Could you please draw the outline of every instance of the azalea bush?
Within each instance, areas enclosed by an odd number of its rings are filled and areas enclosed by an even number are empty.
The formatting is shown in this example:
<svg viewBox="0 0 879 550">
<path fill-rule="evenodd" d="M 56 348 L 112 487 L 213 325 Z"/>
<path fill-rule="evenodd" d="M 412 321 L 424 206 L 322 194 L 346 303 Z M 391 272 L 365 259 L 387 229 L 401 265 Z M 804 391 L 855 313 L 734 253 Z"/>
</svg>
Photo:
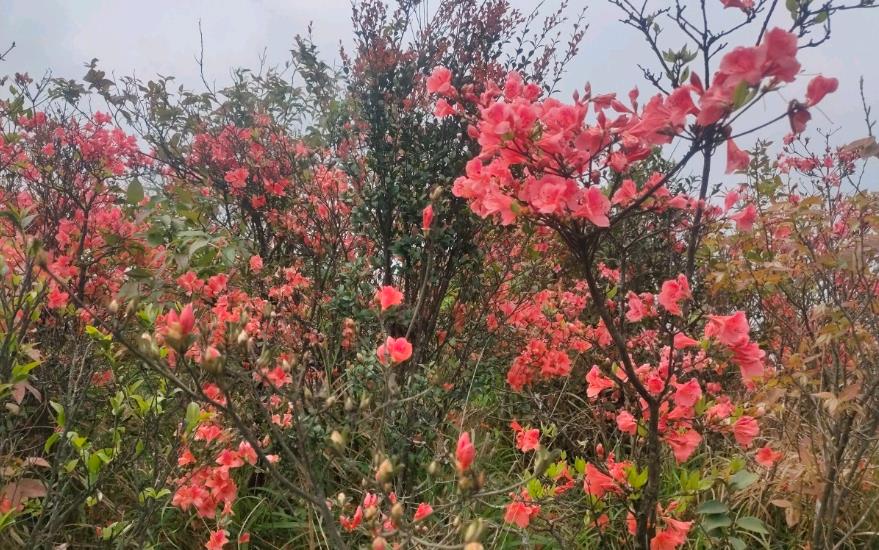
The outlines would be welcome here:
<svg viewBox="0 0 879 550">
<path fill-rule="evenodd" d="M 606 94 L 586 87 L 564 98 L 558 83 L 588 33 L 583 15 L 563 4 L 557 12 L 521 14 L 503 1 L 444 1 L 435 6 L 367 0 L 352 5 L 353 43 L 338 70 L 325 63 L 309 36 L 298 36 L 285 67 L 233 73 L 229 86 L 192 91 L 167 79 L 109 78 L 94 60 L 81 81 L 13 75 L 0 106 L 1 396 L 5 406 L 0 443 L 0 540 L 4 546 L 207 548 L 715 548 L 856 548 L 869 544 L 877 521 L 876 393 L 877 197 L 858 176 L 879 148 L 871 137 L 846 145 L 816 139 L 811 113 L 839 82 L 801 66 L 799 52 L 829 40 L 831 23 L 873 3 L 725 2 L 695 8 L 614 2 L 623 23 L 645 39 L 659 67 L 643 69 L 650 93 L 626 83 Z M 741 117 L 779 90 L 794 99 L 763 119 L 746 124 Z M 665 25 L 688 42 L 682 49 L 667 48 Z"/>
</svg>

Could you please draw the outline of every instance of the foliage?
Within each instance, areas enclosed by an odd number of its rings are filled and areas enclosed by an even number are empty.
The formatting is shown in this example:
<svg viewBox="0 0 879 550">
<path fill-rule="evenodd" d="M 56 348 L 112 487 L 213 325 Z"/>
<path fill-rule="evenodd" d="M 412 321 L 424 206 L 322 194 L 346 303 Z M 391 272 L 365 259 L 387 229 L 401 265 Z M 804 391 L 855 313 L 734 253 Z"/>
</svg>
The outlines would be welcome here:
<svg viewBox="0 0 879 550">
<path fill-rule="evenodd" d="M 876 521 L 877 344 L 877 194 L 860 189 L 858 169 L 878 148 L 871 138 L 816 153 L 804 133 L 812 110 L 838 83 L 819 74 L 779 116 L 745 129 L 739 115 L 801 76 L 798 51 L 829 39 L 829 17 L 871 4 L 788 2 L 789 28 L 769 26 L 776 2 L 723 1 L 742 21 L 726 29 L 694 24 L 681 4 L 651 11 L 612 1 L 656 53 L 661 72 L 643 71 L 657 93 L 644 101 L 636 88 L 624 99 L 585 88 L 566 103 L 557 97 L 558 79 L 584 39 L 584 16 L 520 14 L 503 1 L 364 2 L 353 4 L 354 46 L 337 72 L 321 60 L 309 36 L 297 37 L 288 65 L 256 72 L 237 70 L 227 88 L 189 91 L 170 78 L 110 80 L 93 60 L 82 82 L 15 75 L 0 108 L 0 259 L 0 398 L 5 406 L 0 443 L 0 545 L 11 546 L 207 547 L 548 548 L 863 547 Z M 791 125 L 777 159 L 766 140 L 747 153 L 734 140 L 755 132 L 767 140 L 784 119 Z M 743 183 L 722 195 L 711 161 L 725 143 L 727 172 Z M 681 50 L 662 50 L 660 20 L 675 24 L 691 42 Z M 693 159 L 701 159 L 700 178 L 683 176 Z M 743 30 L 756 29 L 757 45 L 748 46 Z"/>
</svg>

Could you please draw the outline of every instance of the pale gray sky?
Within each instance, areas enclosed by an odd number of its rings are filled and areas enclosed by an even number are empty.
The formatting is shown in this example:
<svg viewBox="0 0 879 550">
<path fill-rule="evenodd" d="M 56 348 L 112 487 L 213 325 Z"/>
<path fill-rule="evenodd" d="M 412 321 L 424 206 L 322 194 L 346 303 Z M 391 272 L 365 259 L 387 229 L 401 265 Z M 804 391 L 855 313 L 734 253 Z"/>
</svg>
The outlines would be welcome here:
<svg viewBox="0 0 879 550">
<path fill-rule="evenodd" d="M 198 23 L 201 19 L 205 40 L 205 61 L 208 77 L 221 84 L 228 79 L 230 67 L 254 67 L 264 50 L 271 65 L 285 61 L 294 35 L 304 32 L 311 21 L 316 41 L 328 62 L 338 61 L 338 44 L 350 41 L 350 0 L 0 0 L 0 48 L 4 49 L 13 39 L 18 46 L 0 66 L 0 74 L 26 70 L 36 77 L 50 68 L 56 76 L 79 77 L 84 74 L 83 63 L 97 56 L 103 69 L 118 75 L 136 74 L 145 79 L 157 74 L 172 75 L 187 86 L 198 86 L 198 69 L 195 59 L 199 51 Z M 754 121 L 781 113 L 787 100 L 802 96 L 809 76 L 819 73 L 840 78 L 840 89 L 821 103 L 823 113 L 814 113 L 813 123 L 825 127 L 840 127 L 840 143 L 866 135 L 857 87 L 859 76 L 865 76 L 868 95 L 879 114 L 879 9 L 840 14 L 835 18 L 832 40 L 819 48 L 803 51 L 800 57 L 805 72 L 799 81 L 752 115 Z M 565 96 L 589 80 L 595 91 L 625 93 L 636 83 L 643 94 L 653 93 L 635 65 L 651 61 L 647 47 L 635 32 L 619 23 L 619 11 L 604 0 L 572 0 L 574 7 L 587 5 L 588 29 L 581 50 L 562 83 Z M 712 17 L 720 24 L 741 16 L 737 10 L 721 10 L 719 0 L 708 0 L 716 4 Z M 512 5 L 527 11 L 535 5 L 535 0 L 511 0 Z M 786 129 L 782 122 L 763 136 L 780 137 Z M 787 25 L 789 16 L 783 8 L 776 15 L 779 26 Z M 753 29 L 735 39 L 746 43 L 754 41 Z M 558 0 L 547 0 L 549 8 L 558 4 Z"/>
</svg>

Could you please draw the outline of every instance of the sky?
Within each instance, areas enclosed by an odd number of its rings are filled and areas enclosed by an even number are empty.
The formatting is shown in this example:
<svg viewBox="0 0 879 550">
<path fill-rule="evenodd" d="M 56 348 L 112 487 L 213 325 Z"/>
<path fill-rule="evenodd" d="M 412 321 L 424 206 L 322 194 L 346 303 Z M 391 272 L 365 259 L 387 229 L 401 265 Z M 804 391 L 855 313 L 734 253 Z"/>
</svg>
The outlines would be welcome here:
<svg viewBox="0 0 879 550">
<path fill-rule="evenodd" d="M 350 42 L 350 0 L 0 0 L 0 52 L 14 40 L 17 46 L 0 65 L 0 74 L 25 71 L 36 77 L 49 70 L 58 77 L 78 78 L 85 74 L 84 63 L 98 57 L 102 69 L 117 76 L 134 74 L 145 80 L 158 74 L 172 75 L 189 87 L 198 87 L 199 20 L 203 29 L 205 70 L 209 80 L 221 85 L 229 80 L 230 68 L 257 66 L 263 53 L 269 64 L 279 65 L 286 60 L 295 34 L 304 34 L 311 22 L 314 38 L 326 62 L 338 64 L 339 44 Z M 809 77 L 819 73 L 840 78 L 840 90 L 826 98 L 814 114 L 813 126 L 836 131 L 835 140 L 841 144 L 866 135 L 857 80 L 864 75 L 868 101 L 879 116 L 879 31 L 879 9 L 836 14 L 831 41 L 817 49 L 801 51 L 802 78 L 753 110 L 749 120 L 764 120 L 782 113 L 788 99 L 802 98 Z M 573 0 L 571 14 L 585 5 L 588 28 L 580 51 L 561 84 L 563 98 L 589 81 L 594 91 L 626 93 L 637 84 L 643 97 L 653 92 L 636 65 L 651 62 L 649 49 L 636 32 L 619 22 L 620 11 L 605 0 Z M 721 10 L 719 0 L 708 0 L 717 4 L 710 13 L 712 25 L 730 23 L 742 16 L 737 10 Z M 537 3 L 533 0 L 510 0 L 514 7 L 529 12 Z M 783 27 L 790 16 L 780 7 L 773 22 Z M 786 123 L 782 122 L 767 133 L 773 138 L 783 136 Z M 737 38 L 748 45 L 756 38 L 751 29 Z M 670 33 L 668 46 L 678 46 L 683 43 Z M 559 0 L 545 0 L 547 11 L 558 5 Z M 693 0 L 682 0 L 692 11 L 698 3 Z M 669 2 L 653 2 L 660 7 Z"/>
</svg>

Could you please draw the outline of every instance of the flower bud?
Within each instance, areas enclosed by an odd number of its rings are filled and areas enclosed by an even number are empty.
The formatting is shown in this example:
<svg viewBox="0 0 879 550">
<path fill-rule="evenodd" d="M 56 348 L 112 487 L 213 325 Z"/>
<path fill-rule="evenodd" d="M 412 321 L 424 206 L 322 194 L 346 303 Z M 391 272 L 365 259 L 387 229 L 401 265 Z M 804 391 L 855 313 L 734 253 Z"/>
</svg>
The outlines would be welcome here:
<svg viewBox="0 0 879 550">
<path fill-rule="evenodd" d="M 396 502 L 391 509 L 390 515 L 392 520 L 395 525 L 399 524 L 400 520 L 403 518 L 405 511 L 403 506 L 400 502 Z"/>
<path fill-rule="evenodd" d="M 41 248 L 37 252 L 35 258 L 35 262 L 38 267 L 45 269 L 48 267 L 48 261 L 49 257 L 45 250 Z"/>
<path fill-rule="evenodd" d="M 208 372 L 212 374 L 219 374 L 222 372 L 223 362 L 223 356 L 216 347 L 210 346 L 204 351 L 202 358 L 202 367 Z"/>
<path fill-rule="evenodd" d="M 483 534 L 485 527 L 485 523 L 482 518 L 478 518 L 469 524 L 465 532 L 464 538 L 466 543 L 476 542 L 480 540 Z"/>
<path fill-rule="evenodd" d="M 330 440 L 334 450 L 338 453 L 341 454 L 344 450 L 347 442 L 345 436 L 337 430 L 334 430 L 330 436 Z"/>
<path fill-rule="evenodd" d="M 378 468 L 375 476 L 376 480 L 382 483 L 386 483 L 390 481 L 394 473 L 394 467 L 389 459 L 384 459 Z"/>
<path fill-rule="evenodd" d="M 473 488 L 473 482 L 469 475 L 461 475 L 458 480 L 458 486 L 461 491 L 465 493 L 469 491 Z"/>
</svg>

